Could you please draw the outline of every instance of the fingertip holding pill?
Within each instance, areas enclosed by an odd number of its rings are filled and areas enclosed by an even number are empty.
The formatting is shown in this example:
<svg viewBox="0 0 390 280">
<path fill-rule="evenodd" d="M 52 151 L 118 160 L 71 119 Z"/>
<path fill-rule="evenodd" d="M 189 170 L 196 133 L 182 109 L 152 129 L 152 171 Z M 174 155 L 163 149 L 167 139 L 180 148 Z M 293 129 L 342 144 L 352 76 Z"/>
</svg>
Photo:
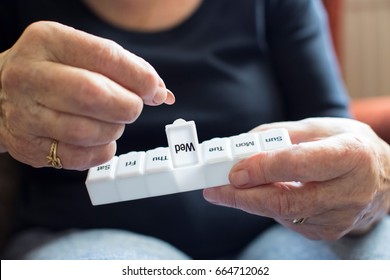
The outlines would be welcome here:
<svg viewBox="0 0 390 280">
<path fill-rule="evenodd" d="M 166 87 L 160 87 L 155 94 L 154 98 L 153 96 L 153 102 L 152 100 L 153 105 L 162 105 L 160 104 L 172 105 L 174 104 L 176 99 L 174 95 L 171 90 L 164 88 Z"/>
<path fill-rule="evenodd" d="M 159 87 L 154 96 L 152 101 L 154 105 L 159 105 L 163 103 L 164 103 L 167 98 L 168 93 L 164 87 Z"/>
</svg>

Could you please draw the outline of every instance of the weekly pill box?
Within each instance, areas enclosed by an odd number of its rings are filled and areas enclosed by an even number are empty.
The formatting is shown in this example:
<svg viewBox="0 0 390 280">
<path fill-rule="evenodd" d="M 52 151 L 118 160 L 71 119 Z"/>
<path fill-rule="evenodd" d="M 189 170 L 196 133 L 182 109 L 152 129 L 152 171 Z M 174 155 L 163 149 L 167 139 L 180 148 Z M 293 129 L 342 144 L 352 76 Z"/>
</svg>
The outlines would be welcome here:
<svg viewBox="0 0 390 280">
<path fill-rule="evenodd" d="M 131 152 L 118 156 L 113 157 L 110 161 L 89 170 L 86 182 L 87 190 L 93 205 L 99 205 L 144 198 L 170 194 L 229 184 L 228 175 L 231 168 L 240 160 L 261 151 L 269 151 L 289 146 L 291 143 L 287 129 L 271 129 L 266 131 L 245 133 L 231 137 L 215 138 L 199 143 L 194 122 L 178 119 L 172 124 L 166 125 L 166 131 L 168 143 L 168 147 L 160 147 L 146 151 Z"/>
</svg>

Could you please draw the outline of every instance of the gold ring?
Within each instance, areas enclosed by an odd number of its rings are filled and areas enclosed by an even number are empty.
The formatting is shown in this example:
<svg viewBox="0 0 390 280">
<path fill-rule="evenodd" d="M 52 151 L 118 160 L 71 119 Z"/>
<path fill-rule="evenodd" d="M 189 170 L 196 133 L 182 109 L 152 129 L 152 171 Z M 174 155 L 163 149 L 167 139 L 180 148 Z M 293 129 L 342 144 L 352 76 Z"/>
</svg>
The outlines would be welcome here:
<svg viewBox="0 0 390 280">
<path fill-rule="evenodd" d="M 308 219 L 306 218 L 296 218 L 298 219 L 293 219 L 292 222 L 294 224 L 302 224 Z"/>
<path fill-rule="evenodd" d="M 60 159 L 57 155 L 57 151 L 58 141 L 54 139 L 51 145 L 49 156 L 46 157 L 48 161 L 48 165 L 49 164 L 53 167 L 57 169 L 61 169 L 62 168 L 62 164 Z"/>
</svg>

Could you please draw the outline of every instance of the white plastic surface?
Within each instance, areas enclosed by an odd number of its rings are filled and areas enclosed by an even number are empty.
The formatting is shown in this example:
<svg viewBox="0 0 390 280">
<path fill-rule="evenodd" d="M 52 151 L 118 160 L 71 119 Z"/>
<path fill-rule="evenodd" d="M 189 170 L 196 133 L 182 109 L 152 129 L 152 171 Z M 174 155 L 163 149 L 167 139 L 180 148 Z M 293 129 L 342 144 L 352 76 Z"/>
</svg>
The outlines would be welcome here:
<svg viewBox="0 0 390 280">
<path fill-rule="evenodd" d="M 149 151 L 133 152 L 115 157 L 106 163 L 90 169 L 86 181 L 87 188 L 92 204 L 97 205 L 157 196 L 229 184 L 228 175 L 233 165 L 241 159 L 262 151 L 274 150 L 292 145 L 286 129 L 274 129 L 262 132 L 252 133 L 246 133 L 226 138 L 215 138 L 199 144 L 194 121 L 187 122 L 180 119 L 171 124 L 166 126 L 166 131 L 169 147 L 159 147 Z"/>
<path fill-rule="evenodd" d="M 174 168 L 182 167 L 190 165 L 194 165 L 200 163 L 200 159 L 198 139 L 195 124 L 193 121 L 186 121 L 182 119 L 178 119 L 172 124 L 166 126 L 166 132 L 167 138 L 172 160 L 172 164 Z"/>
</svg>

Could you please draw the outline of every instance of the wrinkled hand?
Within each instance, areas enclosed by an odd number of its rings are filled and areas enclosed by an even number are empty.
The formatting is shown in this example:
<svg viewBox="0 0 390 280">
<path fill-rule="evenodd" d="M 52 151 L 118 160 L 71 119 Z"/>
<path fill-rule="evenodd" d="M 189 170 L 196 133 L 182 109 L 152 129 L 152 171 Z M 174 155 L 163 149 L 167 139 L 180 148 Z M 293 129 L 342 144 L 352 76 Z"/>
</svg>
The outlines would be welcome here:
<svg viewBox="0 0 390 280">
<path fill-rule="evenodd" d="M 284 127 L 289 130 L 293 146 L 269 152 L 261 152 L 236 164 L 232 169 L 229 176 L 231 185 L 207 189 L 203 190 L 205 199 L 215 204 L 237 208 L 254 214 L 273 218 L 281 224 L 300 233 L 310 239 L 334 240 L 350 233 L 364 233 L 390 211 L 390 146 L 377 137 L 375 133 L 366 125 L 354 120 L 331 118 L 314 118 L 296 122 L 278 123 L 260 126 L 256 130 Z M 293 224 L 292 219 L 307 218 L 303 224 Z"/>
<path fill-rule="evenodd" d="M 54 139 L 58 141 L 57 155 L 61 158 L 63 168 L 83 170 L 107 161 L 116 153 L 116 141 L 123 133 L 125 124 L 133 122 L 137 119 L 143 108 L 143 104 L 151 105 L 170 104 L 174 103 L 174 96 L 165 86 L 162 80 L 153 68 L 144 60 L 125 50 L 114 42 L 91 35 L 57 23 L 49 22 L 38 22 L 29 26 L 14 46 L 6 52 L 0 54 L 0 152 L 8 151 L 15 159 L 35 167 L 48 166 L 47 157 Z"/>
</svg>

